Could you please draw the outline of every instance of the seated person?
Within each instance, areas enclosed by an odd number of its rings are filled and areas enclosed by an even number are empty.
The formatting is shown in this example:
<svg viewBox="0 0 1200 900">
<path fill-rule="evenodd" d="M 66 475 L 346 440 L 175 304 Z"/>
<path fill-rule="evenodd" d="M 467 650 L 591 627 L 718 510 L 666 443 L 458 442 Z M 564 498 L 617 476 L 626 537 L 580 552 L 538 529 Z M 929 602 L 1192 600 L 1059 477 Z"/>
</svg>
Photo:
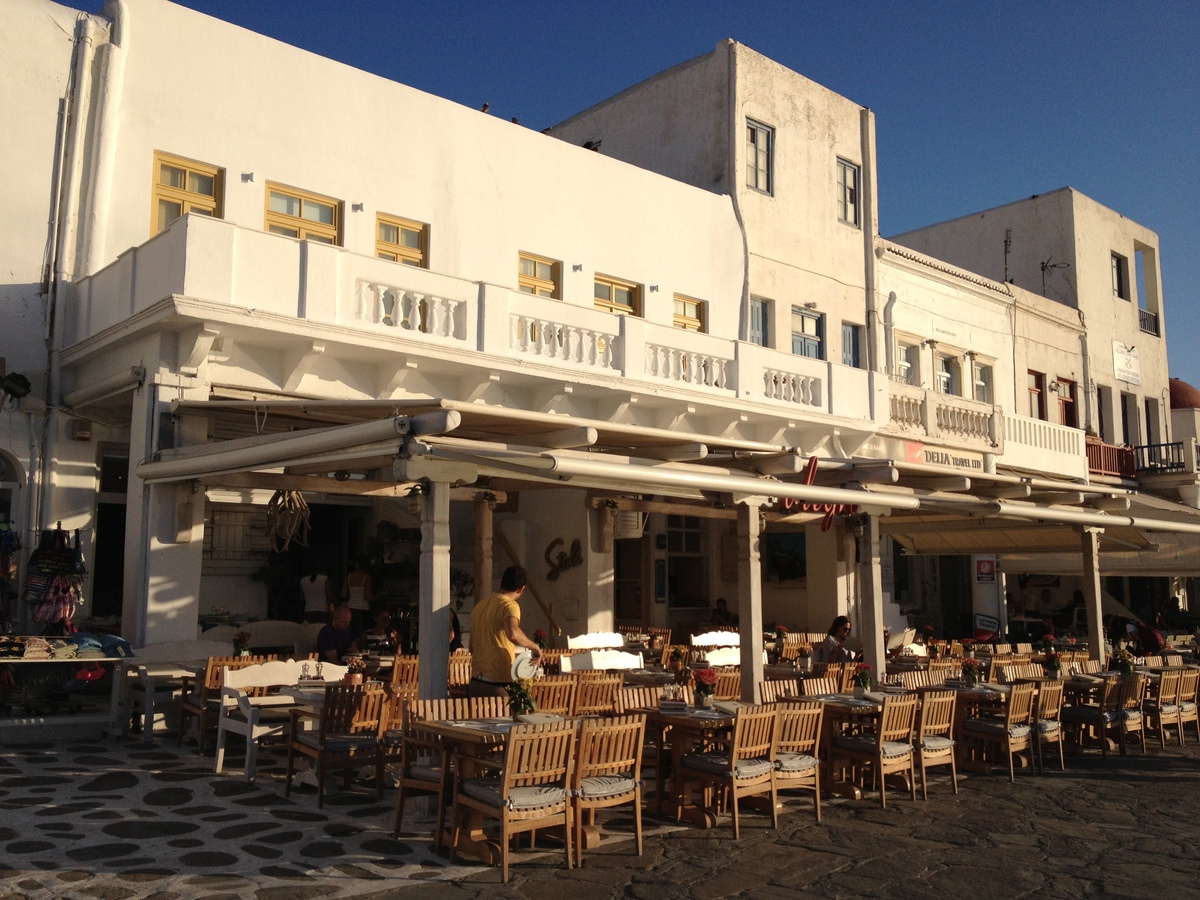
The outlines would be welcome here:
<svg viewBox="0 0 1200 900">
<path fill-rule="evenodd" d="M 851 624 L 847 616 L 837 616 L 831 625 L 825 640 L 814 648 L 813 659 L 815 663 L 841 663 L 853 661 L 854 655 L 844 645 L 851 632 Z"/>
<path fill-rule="evenodd" d="M 392 627 L 391 613 L 386 609 L 381 609 L 376 612 L 371 626 L 366 629 L 357 639 L 354 645 L 359 651 L 373 653 L 379 655 L 390 655 L 396 651 L 399 641 L 397 632 Z"/>
<path fill-rule="evenodd" d="M 352 654 L 355 642 L 355 636 L 351 628 L 352 613 L 348 605 L 342 604 L 335 608 L 330 624 L 323 627 L 317 635 L 317 648 L 321 661 L 344 665 L 344 657 Z"/>
<path fill-rule="evenodd" d="M 737 618 L 728 610 L 726 602 L 724 598 L 718 598 L 714 609 L 711 616 L 712 624 L 717 627 L 733 627 L 737 625 Z"/>
</svg>

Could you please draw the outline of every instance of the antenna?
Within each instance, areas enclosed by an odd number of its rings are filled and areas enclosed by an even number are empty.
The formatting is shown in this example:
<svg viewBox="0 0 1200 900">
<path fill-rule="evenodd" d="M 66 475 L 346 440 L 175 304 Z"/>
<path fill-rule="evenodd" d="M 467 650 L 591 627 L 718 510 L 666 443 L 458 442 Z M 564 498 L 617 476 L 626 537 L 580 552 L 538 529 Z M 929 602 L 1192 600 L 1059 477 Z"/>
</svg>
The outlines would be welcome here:
<svg viewBox="0 0 1200 900">
<path fill-rule="evenodd" d="M 1046 278 L 1047 272 L 1052 270 L 1069 268 L 1071 264 L 1064 262 L 1053 262 L 1053 256 L 1042 262 L 1040 266 L 1042 277 L 1042 284 L 1043 296 L 1046 297 Z"/>
</svg>

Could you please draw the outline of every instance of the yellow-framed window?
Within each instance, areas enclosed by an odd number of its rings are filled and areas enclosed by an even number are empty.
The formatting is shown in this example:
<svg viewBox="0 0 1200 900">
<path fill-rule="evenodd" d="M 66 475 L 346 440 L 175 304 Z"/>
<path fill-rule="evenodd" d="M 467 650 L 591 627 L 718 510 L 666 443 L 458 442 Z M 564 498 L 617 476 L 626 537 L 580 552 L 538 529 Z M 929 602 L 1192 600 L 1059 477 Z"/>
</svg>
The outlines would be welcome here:
<svg viewBox="0 0 1200 900">
<path fill-rule="evenodd" d="M 274 183 L 268 182 L 266 186 L 266 204 L 265 227 L 268 232 L 300 239 L 341 245 L 342 202 L 335 199 Z"/>
<path fill-rule="evenodd" d="M 183 215 L 189 213 L 220 218 L 223 214 L 224 169 L 211 165 L 156 151 L 153 160 L 153 179 L 151 225 L 151 235 L 157 234 Z"/>
<path fill-rule="evenodd" d="M 428 268 L 428 225 L 394 216 L 379 213 L 377 221 L 376 255 L 380 258 L 391 260 L 415 267 Z"/>
<path fill-rule="evenodd" d="M 520 251 L 519 256 L 518 287 L 519 291 L 553 299 L 561 299 L 561 263 L 549 259 Z"/>
<path fill-rule="evenodd" d="M 674 326 L 688 331 L 707 332 L 706 309 L 707 304 L 703 301 L 676 294 L 673 299 L 674 311 Z"/>
<path fill-rule="evenodd" d="M 598 274 L 595 276 L 594 303 L 596 308 L 616 314 L 642 315 L 641 287 L 634 283 Z"/>
</svg>

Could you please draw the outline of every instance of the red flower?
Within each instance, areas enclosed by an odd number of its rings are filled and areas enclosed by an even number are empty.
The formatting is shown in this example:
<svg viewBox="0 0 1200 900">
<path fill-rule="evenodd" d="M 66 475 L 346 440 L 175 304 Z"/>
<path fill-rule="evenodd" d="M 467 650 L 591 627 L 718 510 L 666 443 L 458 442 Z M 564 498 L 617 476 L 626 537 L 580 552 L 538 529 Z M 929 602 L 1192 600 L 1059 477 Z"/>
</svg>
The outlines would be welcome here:
<svg viewBox="0 0 1200 900">
<path fill-rule="evenodd" d="M 700 668 L 693 671 L 693 677 L 696 684 L 708 686 L 715 686 L 718 679 L 718 674 L 715 669 L 709 668 Z"/>
</svg>

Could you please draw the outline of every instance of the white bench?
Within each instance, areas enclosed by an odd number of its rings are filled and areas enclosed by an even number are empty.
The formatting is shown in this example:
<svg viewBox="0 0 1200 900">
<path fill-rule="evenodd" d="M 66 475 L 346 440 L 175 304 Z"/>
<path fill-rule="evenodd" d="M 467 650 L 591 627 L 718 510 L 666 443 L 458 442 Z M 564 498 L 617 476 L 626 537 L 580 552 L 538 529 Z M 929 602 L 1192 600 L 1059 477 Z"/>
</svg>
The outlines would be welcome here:
<svg viewBox="0 0 1200 900">
<path fill-rule="evenodd" d="M 562 656 L 560 661 L 562 673 L 591 670 L 620 670 L 639 669 L 643 667 L 642 654 L 603 649 L 593 650 Z"/>
<path fill-rule="evenodd" d="M 268 662 L 239 669 L 224 668 L 223 672 L 218 727 L 215 772 L 222 773 L 227 733 L 242 734 L 246 741 L 245 779 L 250 782 L 254 779 L 258 741 L 264 737 L 282 735 L 290 723 L 290 709 L 297 705 L 294 698 L 277 694 L 250 696 L 249 689 L 272 688 L 297 685 L 306 666 L 310 674 L 315 674 L 316 663 L 311 661 L 300 662 L 289 660 Z M 348 667 L 323 662 L 322 673 L 328 684 L 341 681 Z"/>
</svg>

